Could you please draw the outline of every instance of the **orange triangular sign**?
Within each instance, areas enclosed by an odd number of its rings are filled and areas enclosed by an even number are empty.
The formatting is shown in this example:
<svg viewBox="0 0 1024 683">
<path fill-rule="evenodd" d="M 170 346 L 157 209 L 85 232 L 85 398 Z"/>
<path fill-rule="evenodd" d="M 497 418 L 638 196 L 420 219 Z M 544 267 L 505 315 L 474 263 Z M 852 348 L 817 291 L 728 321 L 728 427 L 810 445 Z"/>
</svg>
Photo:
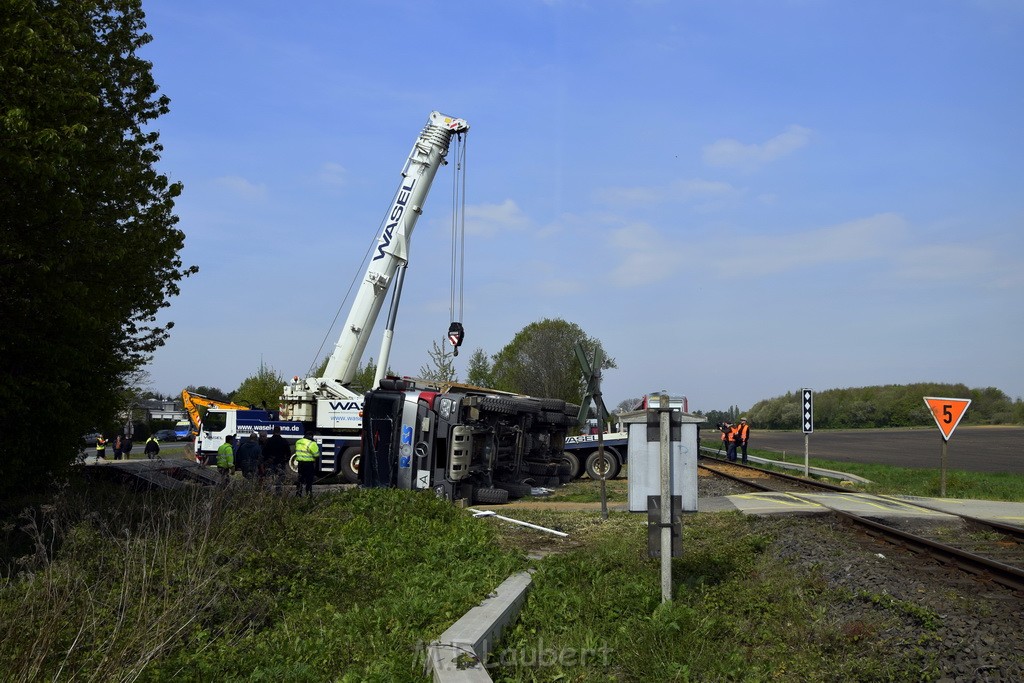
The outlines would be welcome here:
<svg viewBox="0 0 1024 683">
<path fill-rule="evenodd" d="M 948 441 L 971 403 L 971 399 L 944 398 L 934 397 L 924 397 L 925 402 L 932 414 L 938 427 L 942 433 L 944 440 Z"/>
</svg>

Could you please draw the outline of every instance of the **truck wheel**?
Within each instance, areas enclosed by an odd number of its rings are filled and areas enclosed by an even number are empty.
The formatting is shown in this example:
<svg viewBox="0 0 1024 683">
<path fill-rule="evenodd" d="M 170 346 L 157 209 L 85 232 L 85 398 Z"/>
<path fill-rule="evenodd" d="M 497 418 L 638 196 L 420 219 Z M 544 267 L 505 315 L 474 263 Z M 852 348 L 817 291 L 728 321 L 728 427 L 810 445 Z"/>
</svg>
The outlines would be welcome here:
<svg viewBox="0 0 1024 683">
<path fill-rule="evenodd" d="M 573 479 L 580 477 L 582 473 L 581 463 L 578 457 L 574 452 L 562 452 L 562 461 L 568 463 L 571 475 Z"/>
<path fill-rule="evenodd" d="M 481 397 L 478 405 L 480 410 L 483 411 L 501 414 L 514 414 L 516 411 L 512 400 L 490 397 Z"/>
<path fill-rule="evenodd" d="M 539 398 L 540 404 L 543 410 L 563 412 L 565 408 L 565 401 L 561 399 L 547 398 Z"/>
<path fill-rule="evenodd" d="M 586 471 L 588 476 L 594 480 L 600 480 L 603 474 L 606 479 L 613 479 L 620 473 L 621 465 L 616 455 L 611 451 L 606 448 L 603 461 L 598 451 L 594 451 L 587 459 L 586 464 Z"/>
<path fill-rule="evenodd" d="M 531 494 L 533 487 L 528 484 L 516 482 L 496 482 L 495 486 L 508 492 L 508 498 L 520 498 Z"/>
<path fill-rule="evenodd" d="M 359 468 L 361 456 L 361 452 L 359 447 L 348 447 L 342 454 L 340 461 L 340 467 L 341 473 L 346 482 L 355 484 L 359 483 Z"/>
<path fill-rule="evenodd" d="M 508 502 L 509 496 L 509 491 L 499 488 L 489 488 L 484 487 L 480 488 L 474 488 L 473 493 L 473 499 L 475 503 L 486 504 L 503 504 Z"/>
<path fill-rule="evenodd" d="M 292 454 L 288 462 L 288 469 L 293 475 L 297 475 L 298 471 L 296 456 Z"/>
</svg>

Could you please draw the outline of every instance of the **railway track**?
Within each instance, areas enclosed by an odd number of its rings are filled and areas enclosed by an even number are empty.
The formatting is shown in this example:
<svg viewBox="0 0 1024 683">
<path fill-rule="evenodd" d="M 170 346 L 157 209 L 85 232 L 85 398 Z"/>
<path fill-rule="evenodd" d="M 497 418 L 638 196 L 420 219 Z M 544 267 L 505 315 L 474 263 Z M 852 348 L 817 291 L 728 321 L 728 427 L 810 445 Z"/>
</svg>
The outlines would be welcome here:
<svg viewBox="0 0 1024 683">
<path fill-rule="evenodd" d="M 960 525 L 930 525 L 925 536 L 920 524 L 911 531 L 830 506 L 819 497 L 807 501 L 825 508 L 868 535 L 920 555 L 928 556 L 944 565 L 953 566 L 1020 593 L 1024 592 L 1024 528 L 952 513 L 925 505 L 885 496 L 875 496 L 879 499 L 941 513 L 960 520 Z M 849 488 L 717 459 L 701 455 L 699 467 L 715 474 L 764 492 L 780 492 L 800 498 L 801 494 L 829 492 L 850 492 Z"/>
</svg>

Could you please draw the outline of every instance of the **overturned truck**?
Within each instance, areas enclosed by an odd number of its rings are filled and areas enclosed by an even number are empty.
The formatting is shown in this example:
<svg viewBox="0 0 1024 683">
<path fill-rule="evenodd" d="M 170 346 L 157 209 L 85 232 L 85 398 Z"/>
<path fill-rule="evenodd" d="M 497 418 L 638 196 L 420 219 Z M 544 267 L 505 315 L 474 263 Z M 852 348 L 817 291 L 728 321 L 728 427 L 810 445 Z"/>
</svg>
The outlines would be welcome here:
<svg viewBox="0 0 1024 683">
<path fill-rule="evenodd" d="M 365 394 L 359 475 L 362 486 L 428 490 L 448 500 L 475 503 L 501 503 L 530 493 L 536 487 L 569 482 L 573 474 L 571 464 L 562 457 L 567 428 L 575 420 L 579 407 L 557 399 L 545 399 L 501 393 L 463 385 L 435 387 L 409 380 L 384 379 L 379 388 Z"/>
</svg>

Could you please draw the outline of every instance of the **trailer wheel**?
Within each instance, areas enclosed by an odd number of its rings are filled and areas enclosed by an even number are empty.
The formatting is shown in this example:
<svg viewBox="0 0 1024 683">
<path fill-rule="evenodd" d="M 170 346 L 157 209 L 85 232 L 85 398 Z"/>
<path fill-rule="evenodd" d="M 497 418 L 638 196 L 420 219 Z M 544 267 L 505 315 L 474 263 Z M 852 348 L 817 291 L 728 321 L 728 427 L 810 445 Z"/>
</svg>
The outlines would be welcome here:
<svg viewBox="0 0 1024 683">
<path fill-rule="evenodd" d="M 569 464 L 570 472 L 573 479 L 580 477 L 582 473 L 581 463 L 577 455 L 572 452 L 564 451 L 562 454 L 562 461 Z"/>
<path fill-rule="evenodd" d="M 587 474 L 591 479 L 600 480 L 603 476 L 607 479 L 614 479 L 619 473 L 621 469 L 621 465 L 616 454 L 609 449 L 605 449 L 603 460 L 599 451 L 595 451 L 587 458 L 586 465 L 586 470 Z"/>
<path fill-rule="evenodd" d="M 484 487 L 480 488 L 474 488 L 473 493 L 473 499 L 475 503 L 486 504 L 503 504 L 508 502 L 509 498 L 509 491 L 499 488 L 491 488 Z"/>
<path fill-rule="evenodd" d="M 297 461 L 295 454 L 292 454 L 289 459 L 288 464 L 288 469 L 293 475 L 297 475 L 298 472 Z"/>
<path fill-rule="evenodd" d="M 340 470 L 342 475 L 346 482 L 355 484 L 359 483 L 359 469 L 361 457 L 361 452 L 359 447 L 352 446 L 344 450 L 340 459 Z"/>
</svg>

